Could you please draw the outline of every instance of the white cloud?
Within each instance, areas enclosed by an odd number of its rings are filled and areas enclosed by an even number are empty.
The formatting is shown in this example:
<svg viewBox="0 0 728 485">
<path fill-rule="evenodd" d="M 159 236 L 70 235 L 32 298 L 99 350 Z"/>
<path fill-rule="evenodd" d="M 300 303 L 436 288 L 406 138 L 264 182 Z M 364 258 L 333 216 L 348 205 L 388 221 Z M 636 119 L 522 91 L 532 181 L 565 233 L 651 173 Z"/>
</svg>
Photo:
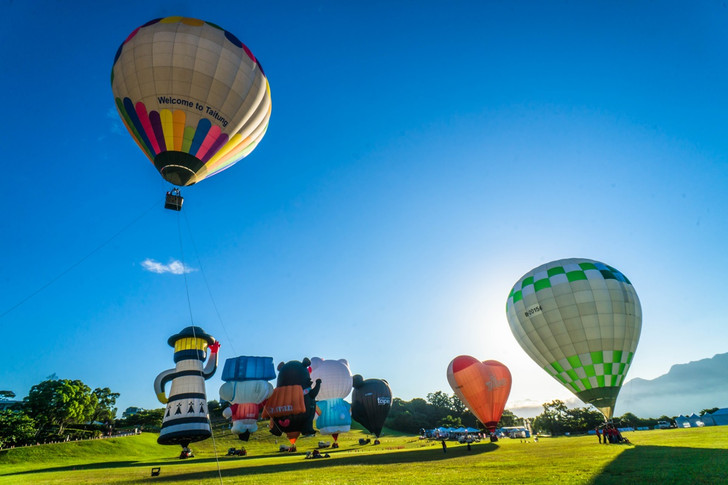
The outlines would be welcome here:
<svg viewBox="0 0 728 485">
<path fill-rule="evenodd" d="M 196 270 L 185 265 L 180 261 L 176 260 L 172 260 L 166 265 L 149 258 L 141 263 L 143 268 L 148 271 L 159 274 L 169 273 L 178 275 L 195 271 Z"/>
<path fill-rule="evenodd" d="M 107 110 L 106 117 L 111 120 L 111 126 L 110 128 L 112 133 L 121 135 L 125 134 L 126 131 L 120 119 L 116 108 L 112 107 Z"/>
</svg>

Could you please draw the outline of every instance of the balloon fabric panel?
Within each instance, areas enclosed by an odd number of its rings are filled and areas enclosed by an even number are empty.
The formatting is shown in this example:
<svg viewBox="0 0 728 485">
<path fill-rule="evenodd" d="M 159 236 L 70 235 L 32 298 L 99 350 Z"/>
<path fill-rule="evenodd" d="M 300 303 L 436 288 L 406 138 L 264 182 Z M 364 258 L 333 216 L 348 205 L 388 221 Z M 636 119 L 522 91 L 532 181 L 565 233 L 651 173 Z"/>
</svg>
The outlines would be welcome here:
<svg viewBox="0 0 728 485">
<path fill-rule="evenodd" d="M 306 407 L 304 399 L 303 389 L 299 386 L 291 385 L 293 386 L 284 386 L 276 387 L 267 402 L 263 412 L 263 418 L 284 416 L 305 413 Z"/>
</svg>

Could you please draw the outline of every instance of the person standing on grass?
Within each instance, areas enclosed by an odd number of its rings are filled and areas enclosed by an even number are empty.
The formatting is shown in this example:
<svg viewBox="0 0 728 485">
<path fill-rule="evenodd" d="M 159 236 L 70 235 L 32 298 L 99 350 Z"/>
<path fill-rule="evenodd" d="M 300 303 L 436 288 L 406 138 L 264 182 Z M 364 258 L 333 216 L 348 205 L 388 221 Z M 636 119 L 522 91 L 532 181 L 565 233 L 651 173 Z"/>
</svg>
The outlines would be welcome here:
<svg viewBox="0 0 728 485">
<path fill-rule="evenodd" d="M 447 447 L 446 442 L 443 438 L 442 443 L 443 453 L 446 453 L 447 451 Z"/>
<path fill-rule="evenodd" d="M 603 443 L 602 442 L 602 438 L 600 430 L 598 426 L 595 429 L 595 431 L 599 441 L 599 444 Z"/>
</svg>

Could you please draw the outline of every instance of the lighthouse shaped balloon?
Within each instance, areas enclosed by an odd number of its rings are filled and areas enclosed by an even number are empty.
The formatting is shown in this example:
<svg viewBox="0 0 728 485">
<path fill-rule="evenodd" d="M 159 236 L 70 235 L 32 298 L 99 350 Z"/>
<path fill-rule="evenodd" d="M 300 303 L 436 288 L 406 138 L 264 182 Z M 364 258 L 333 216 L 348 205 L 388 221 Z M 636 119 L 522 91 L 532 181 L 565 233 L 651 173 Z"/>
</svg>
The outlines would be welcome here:
<svg viewBox="0 0 728 485">
<path fill-rule="evenodd" d="M 317 411 L 316 426 L 322 434 L 331 434 L 334 439 L 334 448 L 338 447 L 337 441 L 339 433 L 349 432 L 351 424 L 351 405 L 343 400 L 351 393 L 353 378 L 347 360 L 343 359 L 335 360 L 325 360 L 314 356 L 311 360 L 311 380 L 321 379 L 320 389 L 317 398 L 316 407 Z"/>
<path fill-rule="evenodd" d="M 232 404 L 223 411 L 223 416 L 233 421 L 231 431 L 244 441 L 248 441 L 250 433 L 257 431 L 257 421 L 266 400 L 273 393 L 273 386 L 269 381 L 276 377 L 275 370 L 272 357 L 239 356 L 235 358 L 227 359 L 223 368 L 222 379 L 225 383 L 221 387 L 219 392 L 221 400 L 227 401 Z"/>
<path fill-rule="evenodd" d="M 513 335 L 529 356 L 550 375 L 566 387 L 585 403 L 591 403 L 602 412 L 607 420 L 612 419 L 618 394 L 631 364 L 640 337 L 642 314 L 639 299 L 631 282 L 618 270 L 601 262 L 580 258 L 557 260 L 540 266 L 523 275 L 513 287 L 507 301 L 507 316 Z"/>
<path fill-rule="evenodd" d="M 154 387 L 158 400 L 166 406 L 161 430 L 157 442 L 164 445 L 179 444 L 185 448 L 192 442 L 204 440 L 211 436 L 204 381 L 212 376 L 217 368 L 219 344 L 213 337 L 197 326 L 190 326 L 168 339 L 168 344 L 174 348 L 174 361 L 177 367 L 161 372 L 155 380 Z M 172 382 L 168 397 L 165 392 L 167 382 Z M 208 348 L 210 353 L 207 363 L 203 368 Z"/>
</svg>

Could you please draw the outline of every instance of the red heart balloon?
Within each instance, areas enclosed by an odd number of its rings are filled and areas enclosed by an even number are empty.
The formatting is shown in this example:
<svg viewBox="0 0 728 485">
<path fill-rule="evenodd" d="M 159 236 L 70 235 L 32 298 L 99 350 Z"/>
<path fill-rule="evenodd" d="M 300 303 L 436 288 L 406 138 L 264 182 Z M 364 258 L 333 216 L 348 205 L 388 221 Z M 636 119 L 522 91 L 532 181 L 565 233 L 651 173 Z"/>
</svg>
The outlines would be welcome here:
<svg viewBox="0 0 728 485">
<path fill-rule="evenodd" d="M 510 392 L 512 380 L 510 372 L 507 367 L 498 361 L 492 360 L 481 362 L 470 356 L 457 356 L 448 366 L 447 375 L 448 381 L 454 392 L 473 413 L 490 431 L 494 432 L 505 406 Z"/>
</svg>

